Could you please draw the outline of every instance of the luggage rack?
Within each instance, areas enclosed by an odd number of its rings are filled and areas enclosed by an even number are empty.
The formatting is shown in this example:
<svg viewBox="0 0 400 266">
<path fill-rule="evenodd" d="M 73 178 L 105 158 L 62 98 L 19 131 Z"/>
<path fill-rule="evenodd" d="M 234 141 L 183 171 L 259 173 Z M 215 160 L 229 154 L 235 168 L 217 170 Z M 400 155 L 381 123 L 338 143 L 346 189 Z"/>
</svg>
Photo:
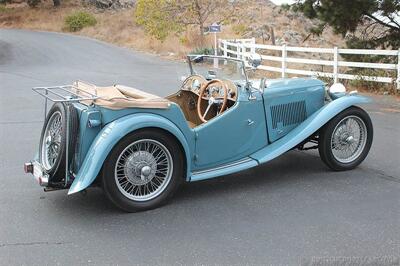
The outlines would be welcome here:
<svg viewBox="0 0 400 266">
<path fill-rule="evenodd" d="M 94 100 L 99 98 L 98 96 L 85 90 L 74 85 L 60 85 L 62 86 L 40 87 L 34 87 L 32 90 L 49 100 L 55 102 L 76 102 L 86 100 Z"/>
<path fill-rule="evenodd" d="M 65 103 L 79 102 L 82 101 L 93 101 L 100 98 L 96 95 L 80 88 L 74 85 L 60 85 L 62 86 L 40 87 L 35 87 L 31 89 L 43 97 L 44 97 L 44 120 L 46 121 L 48 102 L 49 101 L 56 103 L 58 102 Z M 68 161 L 69 155 L 69 138 L 70 130 L 69 126 L 70 122 L 70 110 L 71 106 L 68 104 L 66 106 L 66 127 L 65 150 L 66 162 L 65 173 L 65 177 L 64 188 L 68 187 L 70 179 L 69 160 Z M 47 183 L 45 187 L 49 188 Z"/>
</svg>

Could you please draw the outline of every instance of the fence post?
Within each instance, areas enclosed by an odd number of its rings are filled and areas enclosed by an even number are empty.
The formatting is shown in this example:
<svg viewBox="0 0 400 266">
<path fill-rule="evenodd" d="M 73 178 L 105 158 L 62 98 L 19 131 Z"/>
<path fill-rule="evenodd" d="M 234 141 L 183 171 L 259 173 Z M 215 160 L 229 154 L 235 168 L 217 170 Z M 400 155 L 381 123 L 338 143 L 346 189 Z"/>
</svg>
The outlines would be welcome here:
<svg viewBox="0 0 400 266">
<path fill-rule="evenodd" d="M 245 56 L 246 50 L 245 44 L 243 42 L 240 44 L 241 48 L 241 59 L 244 60 L 245 60 Z"/>
<path fill-rule="evenodd" d="M 236 42 L 237 55 L 237 59 L 240 59 L 240 43 Z"/>
<path fill-rule="evenodd" d="M 224 40 L 222 41 L 223 53 L 224 57 L 227 57 L 227 45 L 225 41 Z"/>
<path fill-rule="evenodd" d="M 282 71 L 281 69 L 282 78 L 285 78 L 286 76 L 286 56 L 287 58 L 286 44 L 283 44 L 282 47 Z"/>
<path fill-rule="evenodd" d="M 333 72 L 334 83 L 337 83 L 338 81 L 338 47 L 335 46 L 333 50 L 334 53 Z"/>
<path fill-rule="evenodd" d="M 255 52 L 256 39 L 253 37 L 251 40 L 251 53 L 254 54 Z"/>
<path fill-rule="evenodd" d="M 398 53 L 398 57 L 397 70 L 397 89 L 400 90 L 400 49 L 399 47 Z"/>
</svg>

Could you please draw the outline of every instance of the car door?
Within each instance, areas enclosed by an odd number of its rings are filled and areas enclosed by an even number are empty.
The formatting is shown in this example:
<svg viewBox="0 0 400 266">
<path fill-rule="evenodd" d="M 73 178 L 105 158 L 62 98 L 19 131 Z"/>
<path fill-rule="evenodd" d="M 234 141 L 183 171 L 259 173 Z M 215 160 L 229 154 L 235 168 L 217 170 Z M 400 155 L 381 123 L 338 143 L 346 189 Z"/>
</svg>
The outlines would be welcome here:
<svg viewBox="0 0 400 266">
<path fill-rule="evenodd" d="M 216 117 L 201 125 L 195 128 L 196 138 L 196 143 L 194 159 L 195 165 L 194 170 L 201 170 L 211 168 L 238 160 L 253 153 L 267 144 L 267 131 L 264 108 L 261 94 L 257 91 L 253 95 L 255 99 L 249 100 L 247 92 L 238 101 L 235 105 L 221 115 Z"/>
</svg>

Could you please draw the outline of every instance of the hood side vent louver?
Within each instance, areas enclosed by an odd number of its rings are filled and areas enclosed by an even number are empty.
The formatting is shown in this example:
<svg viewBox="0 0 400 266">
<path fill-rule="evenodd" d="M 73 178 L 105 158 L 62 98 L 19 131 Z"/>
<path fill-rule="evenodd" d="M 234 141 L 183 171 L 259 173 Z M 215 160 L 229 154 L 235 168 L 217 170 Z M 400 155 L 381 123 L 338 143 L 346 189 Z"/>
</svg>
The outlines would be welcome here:
<svg viewBox="0 0 400 266">
<path fill-rule="evenodd" d="M 298 102 L 293 102 L 271 106 L 272 125 L 273 129 L 294 125 L 303 122 L 307 117 L 306 106 L 305 101 L 296 101 Z"/>
</svg>

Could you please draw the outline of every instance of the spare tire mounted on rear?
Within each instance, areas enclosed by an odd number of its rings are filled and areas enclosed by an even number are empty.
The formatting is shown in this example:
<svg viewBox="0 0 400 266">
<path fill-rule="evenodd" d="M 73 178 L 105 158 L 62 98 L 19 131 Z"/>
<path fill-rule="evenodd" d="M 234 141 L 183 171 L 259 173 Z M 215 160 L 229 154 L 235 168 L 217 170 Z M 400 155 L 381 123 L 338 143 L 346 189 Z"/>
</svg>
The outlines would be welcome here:
<svg viewBox="0 0 400 266">
<path fill-rule="evenodd" d="M 42 164 L 44 172 L 49 175 L 49 182 L 53 183 L 62 181 L 65 177 L 66 155 L 66 129 L 67 111 L 69 108 L 69 128 L 68 153 L 69 157 L 68 160 L 70 164 L 74 153 L 76 142 L 76 135 L 78 131 L 78 118 L 76 110 L 71 104 L 58 102 L 54 104 L 48 113 L 42 130 L 39 149 L 39 162 Z"/>
</svg>

